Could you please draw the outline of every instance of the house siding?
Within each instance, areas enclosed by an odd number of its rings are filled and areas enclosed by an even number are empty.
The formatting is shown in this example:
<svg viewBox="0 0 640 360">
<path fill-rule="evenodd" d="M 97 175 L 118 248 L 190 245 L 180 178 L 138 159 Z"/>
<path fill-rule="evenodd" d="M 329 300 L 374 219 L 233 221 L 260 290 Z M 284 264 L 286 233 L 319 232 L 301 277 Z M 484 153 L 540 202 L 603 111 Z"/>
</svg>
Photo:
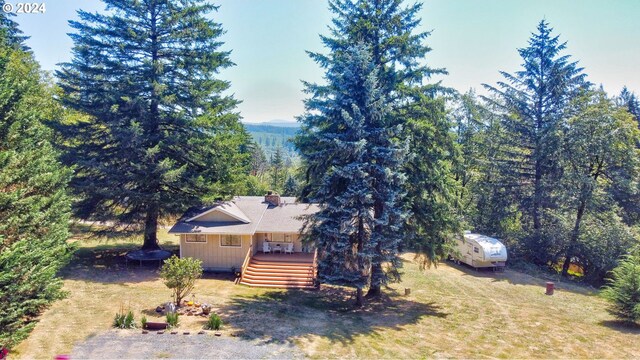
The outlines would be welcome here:
<svg viewBox="0 0 640 360">
<path fill-rule="evenodd" d="M 181 256 L 196 258 L 202 260 L 202 265 L 205 270 L 212 271 L 231 271 L 234 267 L 237 271 L 241 268 L 248 250 L 252 243 L 252 235 L 240 235 L 242 247 L 226 247 L 220 246 L 220 235 L 207 235 L 207 243 L 186 243 L 184 234 L 180 235 Z"/>
</svg>

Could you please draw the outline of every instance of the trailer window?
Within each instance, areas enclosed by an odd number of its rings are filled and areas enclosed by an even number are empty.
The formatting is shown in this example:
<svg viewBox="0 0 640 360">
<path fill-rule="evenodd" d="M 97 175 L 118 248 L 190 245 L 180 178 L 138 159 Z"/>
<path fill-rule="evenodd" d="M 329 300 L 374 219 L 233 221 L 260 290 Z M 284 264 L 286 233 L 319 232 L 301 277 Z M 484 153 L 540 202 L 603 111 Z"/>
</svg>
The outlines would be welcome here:
<svg viewBox="0 0 640 360">
<path fill-rule="evenodd" d="M 479 253 L 479 248 L 478 247 L 474 247 L 474 253 Z"/>
</svg>

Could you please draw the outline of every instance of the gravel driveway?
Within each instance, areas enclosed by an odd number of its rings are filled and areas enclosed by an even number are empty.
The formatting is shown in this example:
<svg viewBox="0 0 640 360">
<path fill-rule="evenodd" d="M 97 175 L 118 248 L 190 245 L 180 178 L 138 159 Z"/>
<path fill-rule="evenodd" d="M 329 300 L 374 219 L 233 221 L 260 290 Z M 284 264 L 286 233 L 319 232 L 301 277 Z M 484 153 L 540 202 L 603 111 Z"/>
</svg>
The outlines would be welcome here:
<svg viewBox="0 0 640 360">
<path fill-rule="evenodd" d="M 122 331 L 111 331 L 92 337 L 75 346 L 71 355 L 71 359 L 156 359 L 160 358 L 177 359 L 303 359 L 303 355 L 293 344 L 272 343 L 266 343 L 227 337 L 216 337 L 211 334 L 199 335 L 185 335 L 157 334 L 153 333 L 145 334 Z"/>
</svg>

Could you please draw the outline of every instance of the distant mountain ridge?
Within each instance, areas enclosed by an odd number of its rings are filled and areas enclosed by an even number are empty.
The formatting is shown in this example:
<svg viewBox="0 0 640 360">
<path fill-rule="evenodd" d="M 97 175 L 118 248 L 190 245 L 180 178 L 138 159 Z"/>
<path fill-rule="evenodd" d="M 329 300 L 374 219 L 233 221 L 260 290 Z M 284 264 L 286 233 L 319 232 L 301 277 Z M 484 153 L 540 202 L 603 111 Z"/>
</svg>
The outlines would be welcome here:
<svg viewBox="0 0 640 360">
<path fill-rule="evenodd" d="M 281 127 L 288 127 L 299 128 L 300 124 L 296 121 L 288 120 L 275 119 L 270 121 L 254 123 L 253 122 L 249 122 L 243 123 L 246 125 L 263 125 Z"/>
</svg>

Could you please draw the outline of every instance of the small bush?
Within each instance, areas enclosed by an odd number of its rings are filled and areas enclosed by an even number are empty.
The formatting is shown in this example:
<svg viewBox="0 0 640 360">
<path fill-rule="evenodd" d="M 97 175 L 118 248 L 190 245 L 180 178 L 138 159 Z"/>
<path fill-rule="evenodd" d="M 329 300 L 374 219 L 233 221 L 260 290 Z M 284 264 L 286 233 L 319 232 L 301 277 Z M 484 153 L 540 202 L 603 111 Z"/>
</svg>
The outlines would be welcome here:
<svg viewBox="0 0 640 360">
<path fill-rule="evenodd" d="M 178 313 L 172 312 L 166 314 L 166 321 L 169 326 L 169 327 L 174 328 L 172 327 L 177 327 L 179 323 L 179 317 Z"/>
<path fill-rule="evenodd" d="M 633 322 L 640 321 L 640 255 L 630 255 L 623 258 L 618 265 L 612 272 L 612 277 L 607 280 L 609 284 L 601 293 L 610 303 L 609 312 L 620 320 L 628 322 Z"/>
<path fill-rule="evenodd" d="M 144 329 L 146 328 L 147 320 L 146 316 L 143 315 L 141 319 L 141 328 Z"/>
<path fill-rule="evenodd" d="M 179 258 L 175 255 L 165 261 L 160 271 L 160 275 L 167 287 L 173 291 L 172 296 L 176 305 L 179 306 L 184 298 L 191 293 L 195 285 L 196 280 L 202 276 L 203 269 L 201 260 L 190 258 Z"/>
<path fill-rule="evenodd" d="M 209 317 L 207 322 L 205 326 L 206 329 L 211 330 L 219 330 L 222 326 L 223 323 L 221 319 L 217 314 L 213 313 L 209 315 Z"/>
<path fill-rule="evenodd" d="M 134 328 L 136 327 L 134 315 L 133 315 L 132 311 L 128 311 L 126 314 L 122 311 L 115 315 L 113 326 L 117 328 L 123 329 L 127 329 Z"/>
<path fill-rule="evenodd" d="M 124 320 L 126 315 L 122 313 L 116 313 L 113 323 L 113 327 L 118 328 L 124 328 Z"/>
</svg>

